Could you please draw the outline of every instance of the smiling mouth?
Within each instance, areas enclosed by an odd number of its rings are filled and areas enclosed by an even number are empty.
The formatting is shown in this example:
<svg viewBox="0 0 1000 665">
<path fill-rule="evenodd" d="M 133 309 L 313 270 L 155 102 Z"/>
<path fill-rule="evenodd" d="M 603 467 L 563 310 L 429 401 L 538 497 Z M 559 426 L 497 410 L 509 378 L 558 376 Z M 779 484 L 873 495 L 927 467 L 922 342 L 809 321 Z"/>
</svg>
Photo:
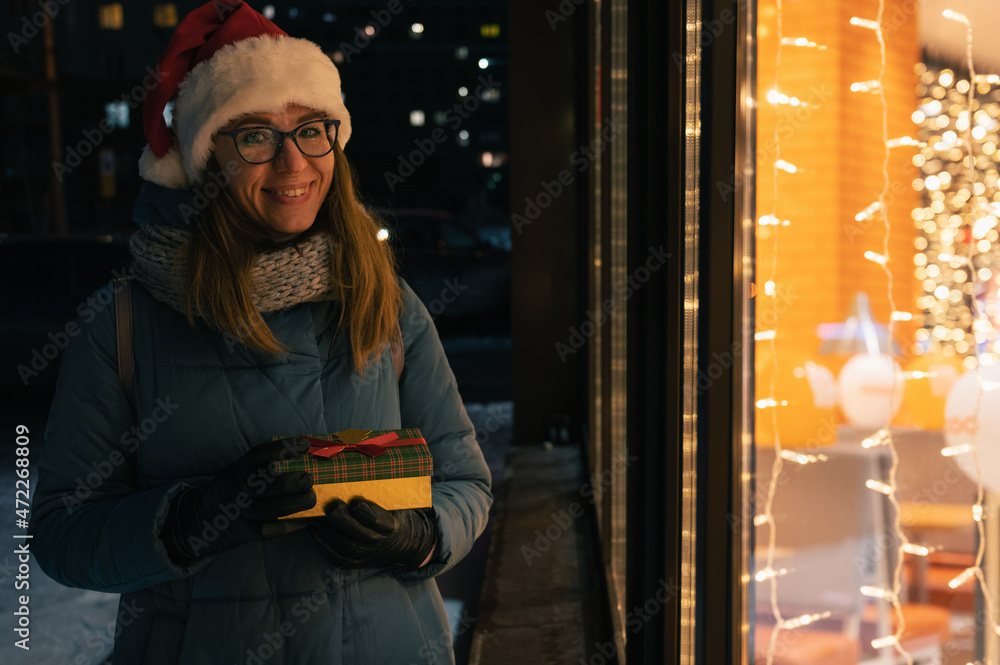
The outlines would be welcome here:
<svg viewBox="0 0 1000 665">
<path fill-rule="evenodd" d="M 309 186 L 303 187 L 289 189 L 264 189 L 264 191 L 275 195 L 292 198 L 298 197 L 303 195 L 309 191 Z"/>
</svg>

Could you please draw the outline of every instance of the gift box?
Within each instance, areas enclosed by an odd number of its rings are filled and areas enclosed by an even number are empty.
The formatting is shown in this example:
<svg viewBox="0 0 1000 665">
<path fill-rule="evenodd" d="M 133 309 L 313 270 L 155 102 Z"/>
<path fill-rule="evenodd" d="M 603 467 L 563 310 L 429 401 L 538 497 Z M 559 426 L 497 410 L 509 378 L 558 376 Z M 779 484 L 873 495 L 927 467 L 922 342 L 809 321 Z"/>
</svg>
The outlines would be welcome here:
<svg viewBox="0 0 1000 665">
<path fill-rule="evenodd" d="M 396 430 L 366 430 L 352 429 L 330 434 L 304 435 L 310 442 L 310 449 L 298 459 L 273 463 L 275 472 L 308 470 L 313 476 L 317 502 L 314 508 L 287 516 L 285 519 L 324 516 L 324 506 L 337 498 L 347 502 L 359 496 L 372 501 L 387 510 L 431 507 L 431 475 L 433 471 L 433 461 L 426 442 L 417 428 Z"/>
</svg>

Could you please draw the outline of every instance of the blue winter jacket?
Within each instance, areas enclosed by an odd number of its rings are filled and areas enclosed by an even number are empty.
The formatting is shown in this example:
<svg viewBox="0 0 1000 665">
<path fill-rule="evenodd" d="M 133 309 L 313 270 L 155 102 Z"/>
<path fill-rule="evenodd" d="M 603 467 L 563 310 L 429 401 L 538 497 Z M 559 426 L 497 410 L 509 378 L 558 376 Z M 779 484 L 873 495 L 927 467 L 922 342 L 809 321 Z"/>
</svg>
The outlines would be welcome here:
<svg viewBox="0 0 1000 665">
<path fill-rule="evenodd" d="M 398 384 L 388 348 L 362 378 L 354 369 L 347 335 L 335 335 L 339 308 L 335 301 L 302 304 L 264 315 L 272 331 L 292 352 L 273 359 L 206 328 L 192 325 L 133 281 L 136 415 L 131 411 L 118 380 L 111 287 L 103 288 L 78 322 L 81 329 L 66 349 L 48 422 L 32 512 L 33 550 L 44 572 L 65 585 L 122 594 L 113 659 L 114 665 L 362 665 L 404 665 L 454 662 L 447 619 L 434 577 L 464 557 L 485 526 L 491 501 L 490 476 L 430 315 L 403 280 L 404 297 L 400 320 L 405 352 L 404 369 Z M 438 545 L 430 565 L 400 574 L 378 569 L 346 570 L 331 563 L 308 530 L 242 546 L 184 566 L 173 564 L 159 536 L 170 498 L 183 488 L 204 482 L 253 447 L 280 435 L 333 432 L 350 428 L 391 429 L 420 427 L 434 457 L 432 502 L 438 528 Z M 135 215 L 140 223 L 175 223 L 177 192 L 149 185 Z"/>
</svg>

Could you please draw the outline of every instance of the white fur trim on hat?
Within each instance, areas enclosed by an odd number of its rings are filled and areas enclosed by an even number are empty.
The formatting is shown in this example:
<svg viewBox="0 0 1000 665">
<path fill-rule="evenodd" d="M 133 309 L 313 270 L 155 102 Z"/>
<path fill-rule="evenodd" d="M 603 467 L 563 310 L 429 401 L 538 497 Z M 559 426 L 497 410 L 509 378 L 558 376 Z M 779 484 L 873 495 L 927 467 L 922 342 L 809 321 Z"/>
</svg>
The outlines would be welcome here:
<svg viewBox="0 0 1000 665">
<path fill-rule="evenodd" d="M 216 132 L 231 121 L 244 115 L 257 112 L 280 112 L 286 105 L 295 104 L 314 109 L 340 121 L 338 142 L 343 149 L 351 135 L 350 117 L 343 102 L 339 73 L 330 58 L 314 43 L 303 39 L 265 35 L 250 38 L 222 47 L 209 59 L 195 66 L 181 84 L 174 111 L 174 117 L 183 169 L 189 184 L 196 184 L 202 180 L 203 172 L 213 149 L 213 138 Z M 147 169 L 151 174 L 155 171 L 175 183 L 177 179 L 166 166 Z M 150 178 L 143 174 L 145 179 L 169 186 L 155 177 Z M 164 159 L 171 159 L 172 150 Z"/>
<path fill-rule="evenodd" d="M 140 175 L 143 179 L 169 188 L 180 189 L 187 189 L 191 186 L 184 169 L 183 161 L 180 153 L 175 146 L 164 157 L 158 158 L 147 145 L 143 150 L 139 162 L 139 169 Z"/>
</svg>

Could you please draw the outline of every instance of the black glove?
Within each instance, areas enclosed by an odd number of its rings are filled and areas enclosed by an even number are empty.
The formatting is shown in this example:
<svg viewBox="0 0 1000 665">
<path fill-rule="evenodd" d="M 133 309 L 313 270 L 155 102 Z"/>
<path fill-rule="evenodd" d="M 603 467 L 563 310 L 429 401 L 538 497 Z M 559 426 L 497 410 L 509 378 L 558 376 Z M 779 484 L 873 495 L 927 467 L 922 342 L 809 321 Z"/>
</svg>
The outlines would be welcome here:
<svg viewBox="0 0 1000 665">
<path fill-rule="evenodd" d="M 436 521 L 432 510 L 428 508 L 388 511 L 368 500 L 356 496 L 349 504 L 339 500 L 332 502 L 325 507 L 326 517 L 312 520 L 310 526 L 314 536 L 328 550 L 331 560 L 342 568 L 388 568 L 411 570 L 419 568 L 434 548 L 437 541 Z"/>
<path fill-rule="evenodd" d="M 269 468 L 272 462 L 300 457 L 309 447 L 308 440 L 298 437 L 268 442 L 254 447 L 239 459 L 222 470 L 207 484 L 185 490 L 172 498 L 169 512 L 161 537 L 172 559 L 177 562 L 185 562 L 227 550 L 251 541 L 279 536 L 304 526 L 299 520 L 277 522 L 277 518 L 311 508 L 316 504 L 312 475 L 304 471 L 276 473 Z"/>
</svg>

